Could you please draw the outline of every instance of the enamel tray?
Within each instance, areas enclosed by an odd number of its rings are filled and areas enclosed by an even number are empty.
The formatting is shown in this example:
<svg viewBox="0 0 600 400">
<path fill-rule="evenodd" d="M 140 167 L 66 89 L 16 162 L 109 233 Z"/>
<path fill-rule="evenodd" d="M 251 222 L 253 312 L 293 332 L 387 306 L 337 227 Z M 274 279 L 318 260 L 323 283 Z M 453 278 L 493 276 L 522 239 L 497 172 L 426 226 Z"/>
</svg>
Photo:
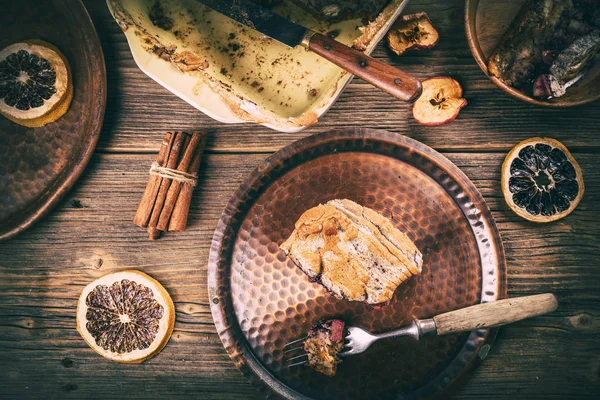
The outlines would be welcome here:
<svg viewBox="0 0 600 400">
<path fill-rule="evenodd" d="M 310 327 L 322 318 L 341 318 L 349 324 L 380 332 L 396 328 L 416 318 L 429 318 L 437 314 L 482 302 L 492 301 L 506 296 L 506 265 L 501 239 L 489 209 L 472 182 L 450 161 L 429 147 L 399 134 L 369 129 L 353 129 L 319 134 L 296 142 L 274 154 L 255 170 L 232 197 L 221 218 L 213 238 L 208 267 L 208 288 L 214 322 L 225 349 L 237 367 L 259 387 L 290 399 L 419 398 L 447 394 L 449 389 L 487 355 L 496 331 L 478 330 L 458 335 L 423 338 L 419 343 L 407 337 L 378 342 L 365 353 L 344 360 L 334 378 L 326 377 L 307 367 L 288 369 L 282 365 L 284 344 L 307 334 Z M 291 232 L 298 217 L 307 209 L 336 198 L 347 198 L 374 209 L 388 218 L 411 238 L 424 255 L 423 272 L 398 288 L 390 304 L 378 307 L 335 299 L 321 286 L 312 282 L 277 248 Z"/>
<path fill-rule="evenodd" d="M 148 14 L 156 0 L 107 0 L 110 11 L 126 36 L 133 57 L 139 68 L 151 78 L 188 103 L 215 120 L 226 123 L 254 122 L 282 132 L 297 132 L 315 124 L 337 99 L 352 77 L 349 73 L 299 46 L 292 49 L 241 25 L 208 8 L 195 0 L 161 0 L 160 4 L 166 16 L 173 20 L 173 28 L 166 30 L 154 25 Z M 316 31 L 333 36 L 339 41 L 370 54 L 403 10 L 408 0 L 390 0 L 375 20 L 365 25 L 360 19 L 331 23 L 320 21 L 294 5 L 292 0 L 285 0 L 275 11 Z M 200 67 L 190 70 L 187 65 L 195 63 Z M 181 59 L 186 59 L 186 65 L 182 66 Z"/>
<path fill-rule="evenodd" d="M 0 115 L 0 219 L 0 241 L 8 239 L 32 225 L 50 211 L 67 193 L 82 173 L 92 154 L 100 134 L 106 103 L 106 74 L 102 48 L 93 24 L 81 1 L 62 0 L 44 1 L 21 0 L 4 2 L 0 19 L 1 32 L 0 49 L 19 41 L 37 38 L 55 44 L 67 58 L 72 71 L 74 90 L 73 100 L 67 113 L 55 122 L 40 128 L 28 128 L 15 124 Z"/>
</svg>

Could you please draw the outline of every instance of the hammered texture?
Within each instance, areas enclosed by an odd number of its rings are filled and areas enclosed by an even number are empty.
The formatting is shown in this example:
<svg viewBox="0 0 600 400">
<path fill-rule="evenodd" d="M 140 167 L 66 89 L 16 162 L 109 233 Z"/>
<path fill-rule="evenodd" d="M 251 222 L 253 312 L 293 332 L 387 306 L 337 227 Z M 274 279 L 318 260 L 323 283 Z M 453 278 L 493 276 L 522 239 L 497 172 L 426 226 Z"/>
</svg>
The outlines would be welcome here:
<svg viewBox="0 0 600 400">
<path fill-rule="evenodd" d="M 374 332 L 386 331 L 408 323 L 415 318 L 429 318 L 439 313 L 494 299 L 503 294 L 503 260 L 501 244 L 489 215 L 484 218 L 472 200 L 475 190 L 468 181 L 458 183 L 446 166 L 403 143 L 339 138 L 332 142 L 325 141 L 329 134 L 302 149 L 283 151 L 277 162 L 270 161 L 271 168 L 258 168 L 263 174 L 250 186 L 243 185 L 238 194 L 244 192 L 233 219 L 226 220 L 231 228 L 239 217 L 239 225 L 223 237 L 222 255 L 231 254 L 219 260 L 225 263 L 216 277 L 225 305 L 212 305 L 231 316 L 229 322 L 235 326 L 233 338 L 223 337 L 221 313 L 215 314 L 215 322 L 227 349 L 236 361 L 245 351 L 239 348 L 241 341 L 256 358 L 259 365 L 287 387 L 285 392 L 321 399 L 352 398 L 396 398 L 403 396 L 432 394 L 455 379 L 473 359 L 477 349 L 488 335 L 486 330 L 468 334 L 426 338 L 418 343 L 407 337 L 378 342 L 367 352 L 343 361 L 333 379 L 306 367 L 289 369 L 282 365 L 284 344 L 305 335 L 311 326 L 322 318 L 341 318 L 348 324 L 362 327 Z M 398 288 L 391 302 L 383 307 L 335 299 L 320 285 L 309 280 L 278 247 L 291 233 L 295 222 L 305 210 L 335 198 L 347 198 L 378 211 L 413 240 L 424 256 L 423 272 Z M 359 131 L 363 134 L 377 135 L 376 131 Z M 222 240 L 218 231 L 214 241 Z M 468 184 L 468 193 L 461 187 Z"/>
<path fill-rule="evenodd" d="M 74 93 L 70 107 L 66 114 L 53 123 L 40 128 L 26 128 L 0 116 L 0 240 L 5 239 L 29 225 L 50 209 L 71 186 L 87 162 L 97 141 L 101 126 L 106 99 L 106 81 L 102 51 L 96 32 L 83 5 L 78 1 L 64 1 L 40 2 L 24 0 L 16 2 L 7 2 L 8 9 L 0 13 L 0 24 L 7 34 L 0 36 L 0 49 L 15 42 L 36 38 L 45 40 L 57 46 L 66 57 L 72 70 Z"/>
<path fill-rule="evenodd" d="M 79 128 L 81 123 L 80 118 L 82 103 L 73 101 L 68 113 L 56 122 L 41 128 L 27 128 L 16 124 L 4 118 L 0 119 L 0 157 L 3 161 L 0 165 L 0 224 L 9 220 L 28 207 L 59 177 L 66 165 L 68 156 L 79 150 L 77 146 L 81 141 L 81 135 L 86 133 Z"/>
</svg>

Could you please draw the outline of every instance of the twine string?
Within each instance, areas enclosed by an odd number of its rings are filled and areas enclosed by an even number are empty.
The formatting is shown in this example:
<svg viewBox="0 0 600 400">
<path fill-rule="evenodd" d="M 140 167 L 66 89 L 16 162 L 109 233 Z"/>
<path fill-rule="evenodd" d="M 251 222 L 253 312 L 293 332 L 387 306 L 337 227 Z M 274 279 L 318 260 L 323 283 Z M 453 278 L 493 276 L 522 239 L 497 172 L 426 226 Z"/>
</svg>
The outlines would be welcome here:
<svg viewBox="0 0 600 400">
<path fill-rule="evenodd" d="M 160 166 L 160 164 L 154 161 L 149 171 L 149 175 L 154 175 L 173 180 L 188 184 L 194 187 L 196 186 L 198 179 L 196 175 L 195 175 L 169 168 Z"/>
</svg>

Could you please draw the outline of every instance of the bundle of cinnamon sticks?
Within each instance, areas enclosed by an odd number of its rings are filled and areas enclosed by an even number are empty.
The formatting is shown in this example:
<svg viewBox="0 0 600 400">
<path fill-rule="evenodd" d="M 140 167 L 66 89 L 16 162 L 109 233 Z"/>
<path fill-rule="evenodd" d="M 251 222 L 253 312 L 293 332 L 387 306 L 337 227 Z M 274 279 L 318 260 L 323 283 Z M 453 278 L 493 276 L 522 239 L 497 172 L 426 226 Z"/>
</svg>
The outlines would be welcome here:
<svg viewBox="0 0 600 400">
<path fill-rule="evenodd" d="M 150 171 L 149 180 L 134 218 L 134 224 L 148 229 L 149 238 L 153 240 L 160 238 L 161 232 L 172 231 L 185 231 L 192 195 L 206 142 L 207 134 L 198 132 L 168 132 L 164 137 L 158 156 Z"/>
</svg>

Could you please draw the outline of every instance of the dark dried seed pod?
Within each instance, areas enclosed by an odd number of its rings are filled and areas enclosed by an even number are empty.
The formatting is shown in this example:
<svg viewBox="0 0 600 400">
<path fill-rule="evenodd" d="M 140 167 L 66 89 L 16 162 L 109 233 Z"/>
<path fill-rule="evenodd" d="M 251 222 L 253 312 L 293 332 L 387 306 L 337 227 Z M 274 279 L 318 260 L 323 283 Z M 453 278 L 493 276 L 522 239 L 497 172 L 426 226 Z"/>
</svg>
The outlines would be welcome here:
<svg viewBox="0 0 600 400">
<path fill-rule="evenodd" d="M 566 180 L 562 181 L 556 183 L 555 187 L 558 192 L 559 193 L 570 201 L 574 200 L 577 196 L 579 190 L 579 186 L 576 180 Z"/>
<path fill-rule="evenodd" d="M 519 158 L 524 161 L 525 165 L 534 172 L 537 171 L 538 167 L 537 159 L 535 150 L 533 146 L 525 146 L 519 153 Z"/>
<path fill-rule="evenodd" d="M 1 63 L 0 61 L 0 80 L 4 81 L 7 80 L 13 80 L 13 79 L 18 77 L 19 76 L 19 72 L 17 71 L 9 65 L 6 61 L 2 61 Z"/>
<path fill-rule="evenodd" d="M 45 70 L 51 70 L 51 65 L 46 59 L 40 58 L 40 60 L 38 64 L 40 68 L 40 69 Z"/>
<path fill-rule="evenodd" d="M 19 66 L 19 62 L 18 57 L 16 53 L 14 53 L 7 56 L 6 60 L 9 65 L 14 69 L 16 70 L 20 70 Z"/>
<path fill-rule="evenodd" d="M 523 191 L 528 189 L 532 187 L 534 183 L 531 179 L 527 177 L 519 178 L 515 177 L 511 177 L 509 181 L 509 189 L 511 193 L 515 193 Z"/>
<path fill-rule="evenodd" d="M 576 179 L 576 173 L 575 169 L 572 164 L 568 161 L 566 161 L 557 171 L 556 170 L 552 176 L 555 181 L 568 180 L 572 180 Z"/>
<path fill-rule="evenodd" d="M 554 204 L 552 202 L 551 195 L 547 192 L 543 192 L 541 198 L 541 203 L 542 207 L 541 210 L 541 214 L 545 216 L 550 216 L 555 214 L 556 212 Z"/>
<path fill-rule="evenodd" d="M 11 91 L 7 94 L 4 100 L 7 105 L 13 107 L 17 104 L 18 98 L 18 94 L 17 90 L 13 87 Z"/>
<path fill-rule="evenodd" d="M 560 212 L 567 210 L 570 206 L 570 202 L 555 189 L 550 190 L 550 194 L 552 201 L 555 206 L 557 211 Z"/>
<path fill-rule="evenodd" d="M 510 170 L 511 176 L 518 177 L 529 177 L 533 176 L 533 173 L 520 158 L 515 158 L 512 162 L 510 168 Z"/>
<path fill-rule="evenodd" d="M 526 210 L 532 215 L 536 215 L 540 214 L 542 208 L 541 199 L 541 195 L 539 191 L 537 191 L 535 195 L 531 198 L 530 203 L 526 206 Z"/>
<path fill-rule="evenodd" d="M 538 161 L 538 168 L 543 169 L 547 168 L 547 163 L 548 165 L 550 151 L 552 150 L 551 146 L 544 144 L 540 143 L 535 145 L 536 154 Z"/>
<path fill-rule="evenodd" d="M 531 187 L 529 190 L 521 192 L 518 193 L 513 195 L 513 202 L 518 206 L 522 208 L 525 208 L 530 202 L 533 196 L 537 193 L 537 189 L 535 187 Z"/>
<path fill-rule="evenodd" d="M 567 161 L 567 157 L 566 156 L 560 149 L 556 148 L 555 148 L 550 152 L 549 157 L 549 163 L 547 168 L 550 173 L 552 173 L 558 169 L 563 163 Z"/>
</svg>

